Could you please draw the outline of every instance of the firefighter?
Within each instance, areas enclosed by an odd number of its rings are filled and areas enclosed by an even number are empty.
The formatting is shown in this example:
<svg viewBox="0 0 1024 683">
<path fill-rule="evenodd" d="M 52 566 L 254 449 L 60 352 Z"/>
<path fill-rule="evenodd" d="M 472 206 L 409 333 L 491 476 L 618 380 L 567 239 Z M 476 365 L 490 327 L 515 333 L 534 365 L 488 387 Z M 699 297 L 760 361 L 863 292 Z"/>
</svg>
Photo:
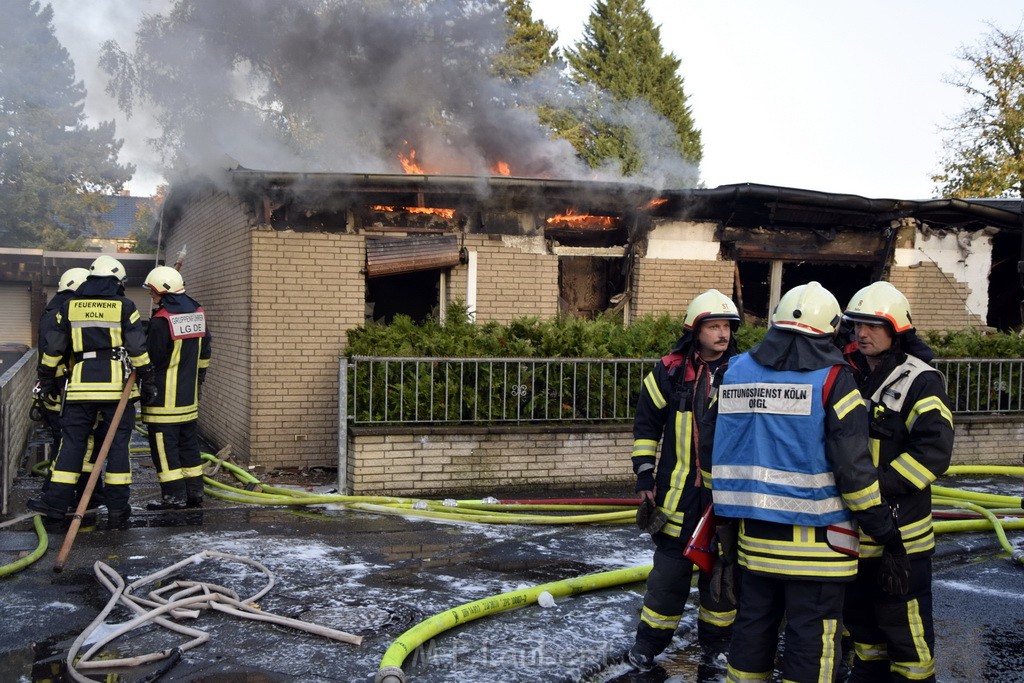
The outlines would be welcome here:
<svg viewBox="0 0 1024 683">
<path fill-rule="evenodd" d="M 155 371 L 156 395 L 142 404 L 142 421 L 147 424 L 152 458 L 156 468 L 161 490 L 161 500 L 147 505 L 148 509 L 159 510 L 203 507 L 202 467 L 198 433 L 198 409 L 199 391 L 211 358 L 211 349 L 205 314 L 200 304 L 186 294 L 182 276 L 174 267 L 160 266 L 153 269 L 146 278 L 144 286 L 150 293 L 155 308 L 149 324 L 147 346 Z"/>
<path fill-rule="evenodd" d="M 853 521 L 883 549 L 888 560 L 876 575 L 893 594 L 906 590 L 906 556 L 888 506 L 884 505 L 867 444 L 868 413 L 853 376 L 832 340 L 842 313 L 833 295 L 815 281 L 792 289 L 781 298 L 762 343 L 731 361 L 702 431 L 701 454 L 711 461 L 715 515 L 739 519 L 738 556 L 741 589 L 728 660 L 727 681 L 769 680 L 774 669 L 780 624 L 786 619 L 782 679 L 795 682 L 830 681 L 836 677 L 845 587 L 857 575 L 858 538 Z"/>
<path fill-rule="evenodd" d="M 854 324 L 854 342 L 847 347 L 847 355 L 870 413 L 870 448 L 877 467 L 882 496 L 892 509 L 910 560 L 909 591 L 898 598 L 880 591 L 870 579 L 880 563 L 883 549 L 862 535 L 859 578 L 848 587 L 845 620 L 855 645 L 851 681 L 935 681 L 931 558 L 935 546 L 931 514 L 931 485 L 950 465 L 954 435 L 952 416 L 941 373 L 928 364 L 935 354 L 915 333 L 907 298 L 888 282 L 876 282 L 854 294 L 844 316 Z"/>
<path fill-rule="evenodd" d="M 27 501 L 28 508 L 55 519 L 64 518 L 75 497 L 83 466 L 83 460 L 98 419 L 116 431 L 108 453 L 103 479 L 109 526 L 116 529 L 127 526 L 130 515 L 129 501 L 131 477 L 129 454 L 129 443 L 134 423 L 134 409 L 125 409 L 118 425 L 112 422 L 124 385 L 124 359 L 128 358 L 137 371 L 143 397 L 153 393 L 152 369 L 145 346 L 145 335 L 135 303 L 120 294 L 125 273 L 123 265 L 111 256 L 101 255 L 90 266 L 88 279 L 80 285 L 75 296 L 64 303 L 56 315 L 56 324 L 40 342 L 41 355 L 37 373 L 42 392 L 51 395 L 56 394 L 56 370 L 67 353 L 73 357 L 64 402 L 61 445 L 51 471 L 50 484 L 39 497 Z"/>
<path fill-rule="evenodd" d="M 733 334 L 741 319 L 732 299 L 713 289 L 698 295 L 688 306 L 683 324 L 683 333 L 671 352 L 660 360 L 645 378 L 635 414 L 632 464 L 641 501 L 640 525 L 650 533 L 656 548 L 635 640 L 627 656 L 631 666 L 641 671 L 651 670 L 654 658 L 669 645 L 682 616 L 689 592 L 694 565 L 681 555 L 705 507 L 710 503 L 710 492 L 704 485 L 708 472 L 703 472 L 696 453 L 697 427 L 709 401 L 716 377 L 724 371 L 736 350 Z M 698 638 L 704 647 L 705 661 L 725 650 L 736 607 L 727 595 L 712 596 L 708 576 L 702 572 L 699 578 Z M 655 460 L 659 439 L 662 443 L 660 459 Z M 644 515 L 645 508 L 654 514 Z"/>
</svg>

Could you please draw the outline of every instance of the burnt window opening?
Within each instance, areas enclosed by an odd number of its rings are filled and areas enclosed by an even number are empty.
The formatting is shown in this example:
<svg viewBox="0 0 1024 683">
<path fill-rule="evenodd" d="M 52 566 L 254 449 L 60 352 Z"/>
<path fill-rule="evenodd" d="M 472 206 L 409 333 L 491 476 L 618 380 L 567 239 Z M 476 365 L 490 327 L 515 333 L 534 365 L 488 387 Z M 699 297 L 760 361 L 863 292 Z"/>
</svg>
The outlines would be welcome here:
<svg viewBox="0 0 1024 683">
<path fill-rule="evenodd" d="M 1022 301 L 1024 294 L 1021 285 L 1021 276 L 1018 272 L 1018 263 L 1023 259 L 1021 236 L 1018 232 L 1000 231 L 992 238 L 992 261 L 988 289 L 988 306 L 987 325 L 1002 331 L 1019 329 L 1022 323 Z"/>
<path fill-rule="evenodd" d="M 625 259 L 587 256 L 560 256 L 558 264 L 559 298 L 559 312 L 575 317 L 591 319 L 612 307 L 611 298 L 625 290 Z"/>
<path fill-rule="evenodd" d="M 783 294 L 794 287 L 816 280 L 835 296 L 841 308 L 845 308 L 853 294 L 872 281 L 873 265 L 869 263 L 782 262 L 778 293 Z M 745 323 L 754 325 L 766 324 L 771 315 L 772 289 L 772 262 L 740 260 L 738 264 L 739 271 L 740 291 L 736 293 L 736 300 L 742 305 Z"/>
<path fill-rule="evenodd" d="M 390 324 L 398 314 L 403 314 L 409 317 L 416 323 L 422 323 L 430 319 L 438 309 L 440 300 L 441 270 L 425 270 L 367 279 L 366 292 L 366 320 L 381 324 Z"/>
</svg>

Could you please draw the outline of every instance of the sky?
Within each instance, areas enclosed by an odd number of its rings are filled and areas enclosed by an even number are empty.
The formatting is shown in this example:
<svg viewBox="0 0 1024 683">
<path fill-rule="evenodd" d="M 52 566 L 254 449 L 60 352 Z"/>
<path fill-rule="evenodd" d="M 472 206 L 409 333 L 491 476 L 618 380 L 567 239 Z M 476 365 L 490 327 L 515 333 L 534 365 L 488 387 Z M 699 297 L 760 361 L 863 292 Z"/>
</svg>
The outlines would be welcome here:
<svg viewBox="0 0 1024 683">
<path fill-rule="evenodd" d="M 927 2 L 864 0 L 854 3 L 789 0 L 647 0 L 646 7 L 661 30 L 662 46 L 681 60 L 680 73 L 696 125 L 701 129 L 704 151 L 699 176 L 704 187 L 750 182 L 881 198 L 922 199 L 937 196 L 931 176 L 941 170 L 945 126 L 968 104 L 963 91 L 944 81 L 967 67 L 957 56 L 962 47 L 976 46 L 992 24 L 1010 32 L 1024 24 L 1024 5 L 1010 0 L 931 0 Z M 114 38 L 125 48 L 132 47 L 134 24 L 143 13 L 161 11 L 166 0 L 89 0 L 53 0 L 56 34 L 71 54 L 89 93 L 85 110 L 93 121 L 115 119 L 119 136 L 125 139 L 121 157 L 139 168 L 129 187 L 133 194 L 148 195 L 162 179 L 157 158 L 144 142 L 159 132 L 145 113 L 126 121 L 103 91 L 107 78 L 95 68 L 96 52 L 103 39 Z M 593 5 L 592 0 L 532 0 L 533 15 L 558 32 L 560 45 L 569 46 L 580 39 Z"/>
</svg>

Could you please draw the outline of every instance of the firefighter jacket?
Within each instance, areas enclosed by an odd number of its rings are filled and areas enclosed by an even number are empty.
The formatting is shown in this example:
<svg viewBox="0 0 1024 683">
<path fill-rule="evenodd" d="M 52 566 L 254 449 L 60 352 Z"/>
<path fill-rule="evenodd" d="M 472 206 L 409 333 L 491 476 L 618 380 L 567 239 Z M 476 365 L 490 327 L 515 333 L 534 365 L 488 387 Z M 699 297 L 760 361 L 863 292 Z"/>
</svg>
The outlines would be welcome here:
<svg viewBox="0 0 1024 683">
<path fill-rule="evenodd" d="M 166 424 L 190 422 L 198 419 L 198 389 L 211 358 L 211 340 L 204 311 L 200 304 L 185 294 L 166 293 L 162 296 L 160 304 L 151 317 L 148 329 L 147 347 L 155 370 L 154 380 L 158 390 L 155 400 L 146 402 L 142 407 L 142 418 L 145 423 Z"/>
<path fill-rule="evenodd" d="M 733 345 L 726 353 L 723 361 L 713 368 L 696 353 L 690 340 L 684 337 L 672 352 L 662 358 L 644 380 L 634 419 L 632 461 L 633 470 L 638 476 L 655 469 L 656 502 L 668 517 L 662 533 L 679 538 L 685 521 L 691 529 L 701 513 L 699 490 L 710 470 L 703 471 L 697 456 L 698 426 L 710 400 L 715 385 L 714 380 L 728 365 L 728 358 L 735 353 Z M 655 461 L 659 439 L 662 443 L 660 460 Z"/>
<path fill-rule="evenodd" d="M 55 294 L 46 305 L 38 326 L 38 341 L 39 347 L 37 363 L 42 361 L 42 346 L 48 334 L 57 327 L 58 314 L 65 303 L 77 294 L 72 290 L 67 290 Z M 58 387 L 64 383 L 68 368 L 68 354 L 64 355 L 54 369 L 54 377 L 57 381 Z M 58 413 L 62 410 L 62 391 L 53 396 L 46 397 L 43 403 L 44 409 Z"/>
<path fill-rule="evenodd" d="M 870 412 L 870 442 L 871 457 L 878 470 L 882 496 L 893 510 L 908 555 L 932 555 L 935 545 L 931 513 L 931 483 L 950 466 L 954 435 L 952 416 L 941 373 L 924 361 L 897 348 L 884 355 L 875 371 L 870 371 L 863 354 L 854 350 L 848 351 L 848 359 L 858 372 L 860 387 Z M 883 549 L 870 539 L 862 538 L 862 557 L 880 557 Z"/>
<path fill-rule="evenodd" d="M 772 328 L 759 346 L 733 360 L 704 423 L 700 447 L 702 462 L 711 463 L 715 514 L 723 517 L 726 509 L 740 517 L 738 561 L 751 572 L 775 577 L 827 581 L 851 581 L 857 572 L 858 534 L 850 516 L 872 537 L 884 543 L 896 538 L 890 511 L 883 503 L 876 474 L 867 447 L 867 410 L 850 369 L 828 338 L 812 338 Z M 770 506 L 769 512 L 746 507 L 751 503 Z"/>
<path fill-rule="evenodd" d="M 150 362 L 145 343 L 145 334 L 139 313 L 134 303 L 119 293 L 120 284 L 116 277 L 99 277 L 89 276 L 74 295 L 65 302 L 55 316 L 55 325 L 40 342 L 41 356 L 37 371 L 40 378 L 53 379 L 67 353 L 73 360 L 65 397 L 65 401 L 119 401 L 124 385 L 125 376 L 121 350 L 141 373 L 148 369 Z"/>
</svg>

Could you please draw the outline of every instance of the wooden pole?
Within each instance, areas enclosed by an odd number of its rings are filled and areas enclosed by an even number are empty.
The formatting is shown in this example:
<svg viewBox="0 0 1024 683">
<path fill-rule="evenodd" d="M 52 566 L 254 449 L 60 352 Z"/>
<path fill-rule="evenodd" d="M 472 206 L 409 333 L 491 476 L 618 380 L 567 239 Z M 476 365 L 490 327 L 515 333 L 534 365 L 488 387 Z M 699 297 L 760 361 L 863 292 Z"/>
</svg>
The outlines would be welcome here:
<svg viewBox="0 0 1024 683">
<path fill-rule="evenodd" d="M 102 444 L 93 466 L 92 470 L 57 557 L 53 570 L 56 574 L 62 572 L 77 534 L 94 489 L 101 473 L 109 450 L 127 405 L 130 394 L 135 384 L 137 373 L 133 370 L 129 376 Z"/>
</svg>

